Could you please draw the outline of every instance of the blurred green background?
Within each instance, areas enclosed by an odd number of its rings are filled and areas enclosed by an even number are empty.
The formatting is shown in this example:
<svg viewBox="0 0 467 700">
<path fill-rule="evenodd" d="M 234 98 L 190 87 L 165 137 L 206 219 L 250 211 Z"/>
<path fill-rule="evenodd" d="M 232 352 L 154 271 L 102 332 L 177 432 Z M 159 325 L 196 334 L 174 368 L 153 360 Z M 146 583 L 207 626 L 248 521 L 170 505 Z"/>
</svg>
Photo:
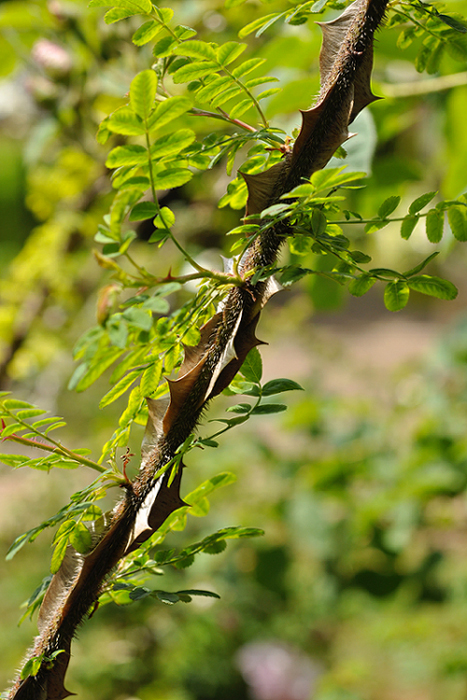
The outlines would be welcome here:
<svg viewBox="0 0 467 700">
<path fill-rule="evenodd" d="M 285 376 L 301 383 L 305 392 L 285 395 L 290 410 L 276 417 L 260 416 L 224 436 L 219 449 L 191 452 L 181 495 L 222 470 L 234 472 L 238 481 L 215 494 L 206 518 L 190 518 L 186 531 L 171 534 L 167 544 L 179 548 L 221 527 L 240 525 L 264 528 L 264 537 L 227 547 L 219 556 L 201 555 L 189 569 L 166 571 L 165 589 L 208 588 L 222 597 L 169 607 L 146 599 L 127 607 L 105 606 L 83 627 L 75 644 L 67 686 L 83 700 L 242 700 L 464 700 L 467 696 L 467 320 L 466 252 L 447 230 L 436 248 L 418 227 L 408 242 L 401 240 L 397 224 L 376 233 L 366 237 L 361 230 L 347 232 L 377 265 L 407 269 L 437 249 L 441 252 L 429 271 L 449 278 L 460 288 L 456 302 L 439 302 L 414 294 L 406 310 L 396 316 L 385 310 L 379 287 L 355 300 L 335 283 L 316 276 L 273 298 L 263 315 L 258 335 L 270 344 L 261 349 L 266 380 Z M 123 102 L 133 74 L 151 64 L 150 46 L 139 50 L 128 41 L 137 19 L 104 26 L 101 9 L 88 10 L 84 1 L 6 0 L 0 4 L 0 388 L 66 417 L 62 440 L 71 447 L 89 447 L 96 456 L 112 432 L 124 399 L 100 412 L 96 406 L 109 387 L 107 375 L 79 396 L 65 389 L 73 368 L 71 349 L 82 332 L 94 324 L 97 292 L 109 279 L 92 258 L 93 237 L 112 196 L 105 168 L 106 149 L 94 141 L 98 122 Z M 397 45 L 398 29 L 378 33 L 374 75 L 376 94 L 401 95 L 376 103 L 359 118 L 353 129 L 359 133 L 348 145 L 350 168 L 372 172 L 366 190 L 352 192 L 348 207 L 372 217 L 387 195 L 402 195 L 402 209 L 421 193 L 436 189 L 443 198 L 456 197 L 467 189 L 467 88 L 465 39 L 442 55 L 432 74 L 417 75 L 413 63 L 421 42 L 403 50 Z M 297 109 L 308 107 L 318 88 L 319 29 L 310 21 L 295 27 L 278 23 L 251 44 L 251 54 L 267 58 L 267 72 L 280 78 L 283 91 L 269 100 L 267 110 L 273 124 L 289 129 L 298 126 Z M 0 551 L 5 554 L 14 537 L 51 515 L 93 477 L 83 471 L 15 472 L 0 466 Z M 17 626 L 21 605 L 48 573 L 51 536 L 47 531 L 9 562 L 0 557 L 0 686 L 6 686 L 36 631 L 35 621 Z M 229 247 L 223 234 L 238 222 L 240 212 L 215 208 L 229 181 L 222 164 L 168 195 L 186 245 L 217 266 Z M 235 38 L 240 27 L 262 13 L 290 7 L 283 2 L 249 3 L 228 9 L 218 0 L 171 3 L 180 21 L 219 42 Z M 174 252 L 147 245 L 148 232 L 141 227 L 134 255 L 149 268 L 163 275 L 176 260 Z M 221 417 L 231 400 L 220 396 L 204 420 Z M 467 14 L 467 1 L 449 3 L 449 12 Z M 305 265 L 327 265 L 309 253 Z M 447 76 L 458 74 L 458 87 L 450 88 Z M 130 447 L 137 453 L 143 430 Z"/>
</svg>

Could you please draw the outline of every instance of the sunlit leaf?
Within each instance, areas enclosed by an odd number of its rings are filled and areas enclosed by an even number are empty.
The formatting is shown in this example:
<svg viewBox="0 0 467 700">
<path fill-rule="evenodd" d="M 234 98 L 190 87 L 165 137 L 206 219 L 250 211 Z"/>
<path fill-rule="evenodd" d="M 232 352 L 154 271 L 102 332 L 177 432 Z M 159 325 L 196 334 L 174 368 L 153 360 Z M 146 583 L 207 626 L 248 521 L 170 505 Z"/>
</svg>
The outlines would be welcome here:
<svg viewBox="0 0 467 700">
<path fill-rule="evenodd" d="M 142 25 L 133 35 L 132 38 L 133 43 L 138 46 L 142 46 L 154 39 L 157 34 L 163 29 L 162 25 L 158 22 L 154 20 L 150 20 Z"/>
<path fill-rule="evenodd" d="M 397 280 L 397 281 L 388 283 L 385 289 L 384 296 L 384 302 L 387 309 L 394 312 L 398 311 L 405 307 L 409 299 L 410 291 L 408 284 L 403 280 Z"/>
<path fill-rule="evenodd" d="M 457 289 L 454 284 L 441 278 L 427 275 L 422 275 L 418 276 L 415 276 L 408 279 L 408 285 L 415 291 L 438 298 L 438 299 L 451 300 L 455 299 L 458 293 Z"/>
<path fill-rule="evenodd" d="M 135 113 L 144 120 L 148 118 L 154 106 L 157 87 L 157 78 L 156 73 L 152 70 L 144 70 L 137 74 L 133 79 L 130 86 L 130 104 Z"/>
</svg>

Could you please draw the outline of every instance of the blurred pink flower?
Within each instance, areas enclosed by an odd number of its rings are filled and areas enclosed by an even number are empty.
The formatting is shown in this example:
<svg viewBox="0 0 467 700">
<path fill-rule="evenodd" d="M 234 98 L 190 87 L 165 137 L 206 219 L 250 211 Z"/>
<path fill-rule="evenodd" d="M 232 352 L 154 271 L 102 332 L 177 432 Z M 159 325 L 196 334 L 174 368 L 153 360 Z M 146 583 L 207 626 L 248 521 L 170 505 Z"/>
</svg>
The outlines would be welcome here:
<svg viewBox="0 0 467 700">
<path fill-rule="evenodd" d="M 72 67 L 72 60 L 68 52 L 62 47 L 46 39 L 40 39 L 33 45 L 31 54 L 34 61 L 45 70 L 64 74 L 70 71 Z"/>
<path fill-rule="evenodd" d="M 308 700 L 312 698 L 317 680 L 322 672 L 319 664 L 310 659 L 298 650 L 276 641 L 269 642 L 256 642 L 245 645 L 237 652 L 236 661 L 243 676 L 250 687 L 252 696 L 256 700 Z"/>
</svg>

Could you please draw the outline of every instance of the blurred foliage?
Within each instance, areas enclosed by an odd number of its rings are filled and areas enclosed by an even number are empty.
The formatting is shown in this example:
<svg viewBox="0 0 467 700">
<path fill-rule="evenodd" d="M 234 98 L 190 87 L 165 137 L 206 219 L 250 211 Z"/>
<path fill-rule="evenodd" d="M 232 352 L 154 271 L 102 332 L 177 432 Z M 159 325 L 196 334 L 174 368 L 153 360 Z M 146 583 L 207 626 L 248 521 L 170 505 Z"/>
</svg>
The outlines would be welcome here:
<svg viewBox="0 0 467 700">
<path fill-rule="evenodd" d="M 191 451 L 186 490 L 192 491 L 219 472 L 236 472 L 238 481 L 215 494 L 208 519 L 188 518 L 185 534 L 168 533 L 166 545 L 177 551 L 169 556 L 159 549 L 161 561 L 190 555 L 188 542 L 204 543 L 191 568 L 167 568 L 164 586 L 179 593 L 178 599 L 146 594 L 143 582 L 132 590 L 133 606 L 105 604 L 81 632 L 68 685 L 82 697 L 198 700 L 224 698 L 359 700 L 464 698 L 467 679 L 467 573 L 465 563 L 467 452 L 465 434 L 467 382 L 467 329 L 461 319 L 430 357 L 394 374 L 367 369 L 354 394 L 329 389 L 322 375 L 356 371 L 349 358 L 315 337 L 306 320 L 313 312 L 329 312 L 345 303 L 342 288 L 328 275 L 299 275 L 304 278 L 287 303 L 279 299 L 266 322 L 267 340 L 280 346 L 285 331 L 301 357 L 311 352 L 321 370 L 316 377 L 300 378 L 306 393 L 284 402 L 292 405 L 285 417 L 261 417 L 222 436 L 219 449 Z M 130 41 L 142 22 L 136 17 L 105 25 L 100 7 L 90 11 L 85 1 L 6 0 L 0 4 L 1 140 L 2 165 L 0 255 L 3 262 L 0 280 L 0 383 L 26 400 L 67 418 L 66 443 L 83 445 L 97 457 L 127 405 L 121 396 L 101 414 L 96 408 L 109 387 L 107 373 L 77 398 L 64 390 L 71 374 L 70 350 L 82 332 L 94 325 L 96 288 L 104 286 L 98 311 L 106 318 L 115 312 L 114 283 L 90 257 L 94 237 L 112 200 L 106 166 L 109 148 L 94 138 L 100 122 L 125 104 L 133 75 L 151 66 L 153 42 L 138 47 Z M 467 2 L 433 7 L 419 2 L 397 3 L 378 39 L 374 77 L 378 91 L 387 97 L 355 120 L 357 135 L 345 146 L 347 160 L 334 159 L 329 166 L 372 173 L 364 188 L 347 192 L 346 207 L 376 224 L 342 225 L 353 246 L 380 266 L 410 270 L 437 248 L 441 254 L 430 262 L 430 274 L 452 278 L 465 299 L 465 253 L 456 239 L 465 239 L 465 224 L 451 214 L 441 241 L 444 199 L 458 199 L 467 187 L 465 126 L 467 42 L 461 28 Z M 194 26 L 202 39 L 223 43 L 240 39 L 248 43 L 248 58 L 266 59 L 261 69 L 278 80 L 282 90 L 265 96 L 263 111 L 276 127 L 289 132 L 298 127 L 297 109 L 308 107 L 318 89 L 319 31 L 309 13 L 332 15 L 338 3 L 304 3 L 264 2 L 172 2 L 179 24 Z M 224 233 L 238 224 L 238 211 L 245 203 L 234 185 L 216 210 L 230 180 L 220 159 L 213 167 L 160 199 L 176 213 L 178 235 L 191 255 L 208 255 L 207 267 L 231 246 Z M 88 488 L 88 479 L 77 471 L 55 474 L 7 472 L 2 483 L 1 543 L 5 553 L 19 533 L 50 517 L 70 493 Z M 5 631 L 0 642 L 3 664 L 0 679 L 5 685 L 35 631 L 28 621 L 15 631 L 19 604 L 27 601 L 44 576 L 51 538 L 43 536 L 0 569 Z M 134 255 L 140 265 L 164 276 L 172 265 L 184 273 L 173 249 L 146 245 L 155 229 L 145 221 L 135 225 Z M 282 264 L 332 273 L 328 256 L 292 245 Z M 258 526 L 267 532 L 261 540 L 241 540 L 236 549 L 220 553 L 224 536 L 209 534 L 239 523 L 252 535 Z M 400 221 L 386 223 L 394 204 L 413 216 L 413 231 L 400 232 Z M 215 127 L 204 118 L 185 115 L 179 124 L 204 136 Z M 427 192 L 437 192 L 427 230 L 415 202 Z M 429 317 L 440 309 L 416 294 L 408 309 Z M 189 606 L 181 605 L 193 589 L 217 591 L 222 600 L 199 597 Z M 246 159 L 247 147 L 240 145 L 226 164 L 231 172 Z M 277 359 L 293 378 L 295 356 Z M 222 399 L 206 418 L 216 418 L 232 399 Z M 372 290 L 369 298 L 382 312 L 381 292 Z M 129 602 L 130 593 L 123 586 L 117 594 L 119 604 Z M 141 439 L 138 426 L 129 443 L 135 452 Z M 187 292 L 171 288 L 180 304 L 187 303 Z M 237 117 L 255 120 L 245 103 Z M 210 505 L 201 499 L 197 515 L 207 515 Z M 117 130 L 113 147 L 125 144 Z M 263 680 L 272 674 L 274 687 Z"/>
</svg>

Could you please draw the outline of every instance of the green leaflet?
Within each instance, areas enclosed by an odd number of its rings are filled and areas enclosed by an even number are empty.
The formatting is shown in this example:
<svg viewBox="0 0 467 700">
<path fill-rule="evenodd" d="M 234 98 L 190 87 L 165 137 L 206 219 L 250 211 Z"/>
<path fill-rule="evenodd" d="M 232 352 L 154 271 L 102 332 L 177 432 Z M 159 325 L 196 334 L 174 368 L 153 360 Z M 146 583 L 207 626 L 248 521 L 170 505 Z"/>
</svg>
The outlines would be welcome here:
<svg viewBox="0 0 467 700">
<path fill-rule="evenodd" d="M 186 112 L 191 108 L 191 102 L 187 97 L 181 96 L 174 96 L 167 99 L 157 105 L 147 122 L 147 127 L 150 132 L 163 127 L 170 123 Z"/>
<path fill-rule="evenodd" d="M 191 144 L 195 140 L 196 136 L 194 132 L 190 129 L 181 129 L 166 136 L 164 136 L 154 142 L 150 149 L 151 158 L 158 160 L 167 157 L 177 155 Z"/>
<path fill-rule="evenodd" d="M 405 217 L 401 224 L 401 237 L 406 240 L 410 237 L 417 224 L 419 220 L 419 217 L 414 215 L 410 216 L 410 215 Z"/>
<path fill-rule="evenodd" d="M 158 207 L 154 202 L 148 201 L 138 202 L 132 209 L 129 216 L 129 221 L 139 221 L 155 217 L 158 212 Z"/>
<path fill-rule="evenodd" d="M 438 243 L 441 239 L 443 234 L 444 224 L 444 213 L 437 210 L 437 209 L 433 209 L 428 212 L 426 219 L 426 233 L 428 240 L 432 243 Z"/>
<path fill-rule="evenodd" d="M 384 302 L 387 309 L 394 312 L 398 311 L 405 307 L 409 299 L 410 291 L 408 283 L 403 280 L 398 280 L 387 284 L 384 294 Z"/>
<path fill-rule="evenodd" d="M 448 209 L 448 220 L 453 234 L 456 239 L 460 241 L 467 241 L 467 216 L 465 207 L 457 206 L 453 206 Z"/>
<path fill-rule="evenodd" d="M 202 59 L 217 61 L 217 56 L 216 49 L 210 44 L 206 42 L 197 40 L 189 40 L 191 41 L 186 41 L 174 50 L 175 55 L 176 54 Z"/>
<path fill-rule="evenodd" d="M 119 380 L 115 386 L 108 392 L 104 395 L 99 404 L 99 408 L 102 409 L 114 401 L 130 388 L 133 383 L 141 374 L 141 370 L 133 370 Z"/>
<path fill-rule="evenodd" d="M 245 379 L 254 383 L 258 383 L 261 381 L 263 368 L 262 367 L 262 363 L 261 356 L 257 348 L 252 348 L 249 352 L 240 370 Z"/>
<path fill-rule="evenodd" d="M 193 177 L 193 173 L 189 170 L 184 168 L 175 168 L 173 169 L 166 169 L 157 173 L 155 177 L 155 188 L 161 190 L 169 189 L 180 186 L 187 183 Z"/>
<path fill-rule="evenodd" d="M 142 119 L 146 120 L 149 116 L 153 108 L 157 89 L 157 78 L 156 73 L 152 70 L 146 70 L 137 74 L 133 79 L 130 86 L 130 104 L 135 113 Z"/>
<path fill-rule="evenodd" d="M 425 193 L 413 201 L 409 207 L 409 213 L 413 215 L 417 213 L 422 209 L 429 203 L 430 203 L 437 193 L 436 191 L 433 192 Z"/>
<path fill-rule="evenodd" d="M 219 47 L 215 55 L 218 62 L 223 67 L 228 65 L 234 61 L 244 52 L 248 45 L 244 43 L 240 43 L 233 41 L 228 42 Z"/>
<path fill-rule="evenodd" d="M 450 300 L 455 299 L 458 293 L 457 289 L 454 284 L 446 280 L 437 277 L 425 275 L 411 277 L 408 281 L 409 287 L 414 290 L 430 296 L 433 296 L 439 299 Z"/>
<path fill-rule="evenodd" d="M 400 202 L 401 198 L 400 196 L 389 196 L 378 209 L 378 213 L 379 217 L 383 219 L 393 213 L 398 206 Z"/>
<path fill-rule="evenodd" d="M 142 397 L 151 397 L 157 389 L 162 375 L 163 364 L 161 359 L 157 358 L 154 362 L 152 362 L 146 370 L 142 373 L 140 388 Z"/>
<path fill-rule="evenodd" d="M 133 135 L 143 135 L 146 131 L 142 121 L 134 111 L 130 107 L 126 106 L 120 108 L 110 115 L 106 123 L 108 129 L 115 133 L 132 136 Z"/>
<path fill-rule="evenodd" d="M 147 163 L 148 157 L 148 153 L 145 147 L 135 144 L 131 145 L 119 146 L 113 149 L 109 154 L 106 161 L 106 166 L 109 168 L 115 168 L 130 165 L 143 165 Z"/>
<path fill-rule="evenodd" d="M 186 64 L 173 73 L 173 79 L 176 84 L 193 81 L 209 75 L 219 67 L 216 61 L 209 60 L 211 61 L 195 61 Z"/>
<path fill-rule="evenodd" d="M 158 22 L 154 20 L 150 20 L 142 25 L 133 35 L 132 38 L 133 43 L 138 46 L 142 46 L 152 41 L 163 28 L 163 26 Z"/>
</svg>

